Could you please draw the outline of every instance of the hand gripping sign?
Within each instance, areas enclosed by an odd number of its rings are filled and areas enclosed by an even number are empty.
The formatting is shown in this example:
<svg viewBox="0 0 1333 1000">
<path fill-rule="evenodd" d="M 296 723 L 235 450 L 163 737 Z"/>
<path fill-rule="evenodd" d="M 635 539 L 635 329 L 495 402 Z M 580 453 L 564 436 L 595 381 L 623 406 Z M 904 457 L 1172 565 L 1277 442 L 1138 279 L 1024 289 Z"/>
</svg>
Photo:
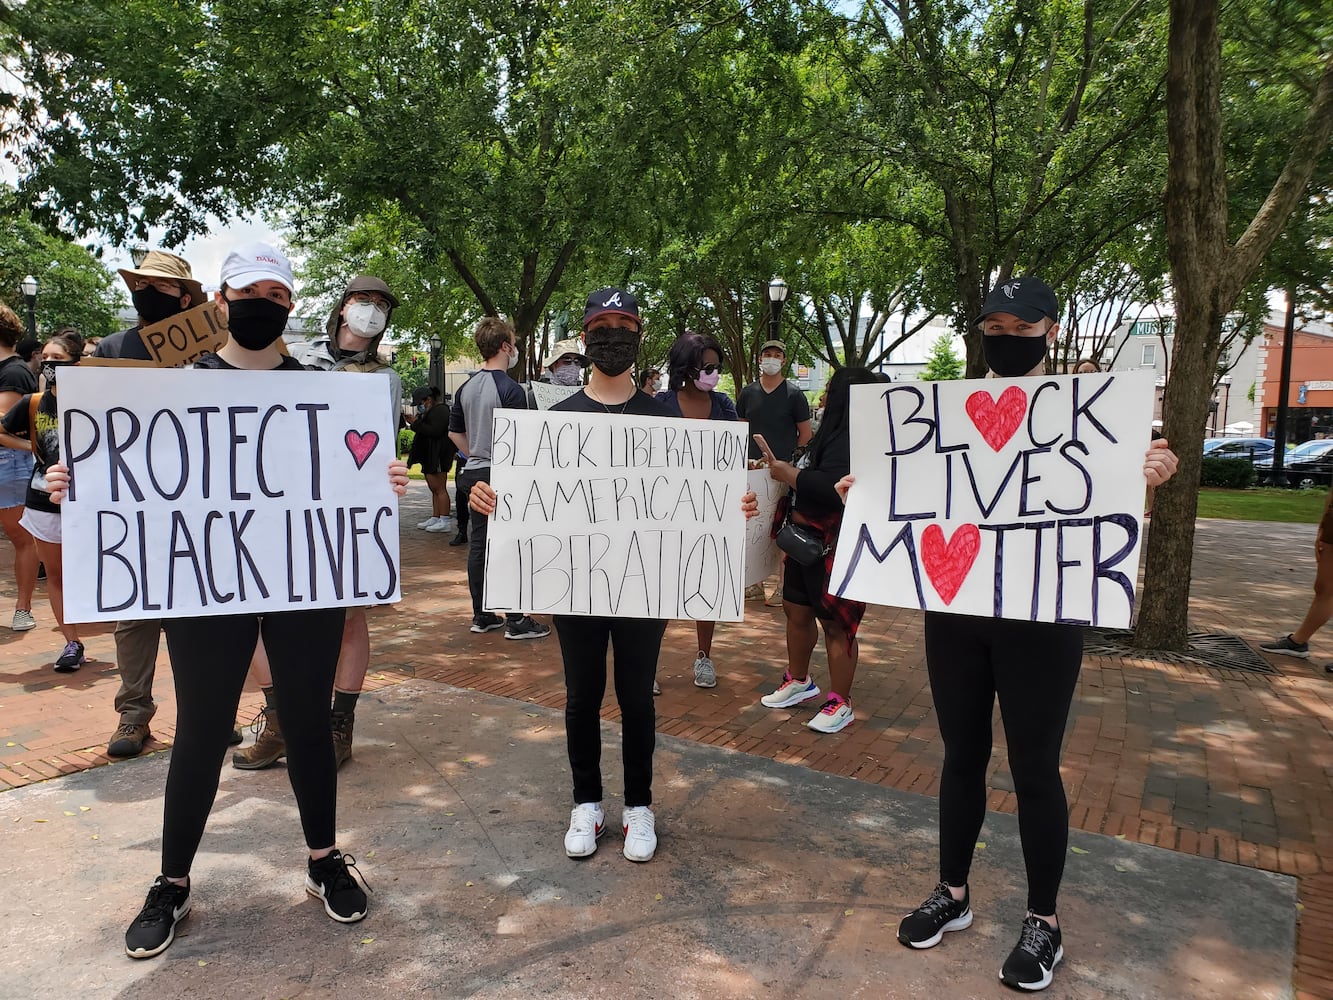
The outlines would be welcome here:
<svg viewBox="0 0 1333 1000">
<path fill-rule="evenodd" d="M 77 622 L 264 612 L 398 601 L 399 507 L 386 473 L 394 448 L 381 377 L 371 374 L 328 376 L 324 373 L 70 368 L 60 376 L 61 456 L 71 471 L 71 486 L 61 512 L 66 616 Z"/>
<path fill-rule="evenodd" d="M 830 585 L 833 594 L 871 603 L 982 616 L 1128 628 L 1134 611 L 1145 485 L 1142 469 L 1151 429 L 1153 380 L 1150 373 L 1100 373 L 1085 375 L 853 386 L 851 400 L 851 469 L 857 480 L 849 495 Z"/>
<path fill-rule="evenodd" d="M 494 413 L 491 480 L 498 502 L 487 532 L 484 607 L 488 611 L 731 621 L 742 620 L 747 538 L 741 499 L 746 491 L 747 423 L 563 411 L 499 410 Z"/>
</svg>

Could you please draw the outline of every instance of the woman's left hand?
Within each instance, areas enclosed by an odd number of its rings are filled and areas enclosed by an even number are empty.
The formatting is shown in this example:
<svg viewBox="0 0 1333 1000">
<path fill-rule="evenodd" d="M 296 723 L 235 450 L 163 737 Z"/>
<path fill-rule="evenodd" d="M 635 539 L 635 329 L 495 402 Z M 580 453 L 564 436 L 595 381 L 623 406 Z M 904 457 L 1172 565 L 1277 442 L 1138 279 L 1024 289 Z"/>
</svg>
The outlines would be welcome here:
<svg viewBox="0 0 1333 1000">
<path fill-rule="evenodd" d="M 59 505 L 67 496 L 70 479 L 68 467 L 62 463 L 57 463 L 47 467 L 45 474 L 46 482 L 51 502 Z"/>
<path fill-rule="evenodd" d="M 757 495 L 753 490 L 749 490 L 742 496 L 742 510 L 747 520 L 756 516 L 758 516 L 759 510 Z"/>
<path fill-rule="evenodd" d="M 1146 455 L 1143 470 L 1148 486 L 1160 486 L 1171 478 L 1178 469 L 1178 457 L 1171 451 L 1165 438 L 1153 440 Z"/>
<path fill-rule="evenodd" d="M 395 459 L 389 463 L 388 469 L 391 488 L 400 497 L 405 495 L 409 481 L 408 466 L 403 460 Z"/>
</svg>

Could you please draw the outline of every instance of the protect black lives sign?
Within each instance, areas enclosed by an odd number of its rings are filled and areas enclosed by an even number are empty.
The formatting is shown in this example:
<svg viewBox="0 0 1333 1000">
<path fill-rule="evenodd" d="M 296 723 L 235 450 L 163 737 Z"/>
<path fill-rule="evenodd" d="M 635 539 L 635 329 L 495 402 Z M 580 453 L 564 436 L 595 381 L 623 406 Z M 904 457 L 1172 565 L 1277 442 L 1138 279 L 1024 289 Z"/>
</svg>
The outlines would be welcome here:
<svg viewBox="0 0 1333 1000">
<path fill-rule="evenodd" d="M 488 527 L 483 605 L 487 611 L 728 621 L 742 620 L 747 529 L 741 503 L 747 488 L 747 423 L 556 411 L 497 410 L 494 414 L 491 481 L 498 504 Z"/>
<path fill-rule="evenodd" d="M 75 368 L 60 373 L 61 456 L 72 472 L 71 489 L 62 509 L 66 616 L 84 622 L 264 612 L 399 601 L 399 512 L 387 475 L 394 442 L 383 376 L 372 374 Z"/>
<path fill-rule="evenodd" d="M 851 469 L 856 478 L 839 536 L 830 593 L 870 603 L 980 616 L 1128 628 L 1134 612 L 1146 484 L 1142 469 L 1151 434 L 1154 383 L 1152 373 L 1101 373 L 1086 375 L 853 386 L 851 402 Z"/>
</svg>

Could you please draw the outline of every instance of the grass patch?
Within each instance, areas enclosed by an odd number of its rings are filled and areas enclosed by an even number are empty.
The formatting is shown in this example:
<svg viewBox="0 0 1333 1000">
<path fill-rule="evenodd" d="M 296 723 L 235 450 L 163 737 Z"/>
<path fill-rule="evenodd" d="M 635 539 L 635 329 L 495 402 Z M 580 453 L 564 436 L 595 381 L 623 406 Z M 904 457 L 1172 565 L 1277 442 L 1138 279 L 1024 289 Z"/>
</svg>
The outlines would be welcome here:
<svg viewBox="0 0 1333 1000">
<path fill-rule="evenodd" d="M 1255 488 L 1240 490 L 1205 488 L 1199 492 L 1198 517 L 1206 518 L 1316 524 L 1321 518 L 1327 497 L 1327 489 L 1295 489 Z"/>
</svg>

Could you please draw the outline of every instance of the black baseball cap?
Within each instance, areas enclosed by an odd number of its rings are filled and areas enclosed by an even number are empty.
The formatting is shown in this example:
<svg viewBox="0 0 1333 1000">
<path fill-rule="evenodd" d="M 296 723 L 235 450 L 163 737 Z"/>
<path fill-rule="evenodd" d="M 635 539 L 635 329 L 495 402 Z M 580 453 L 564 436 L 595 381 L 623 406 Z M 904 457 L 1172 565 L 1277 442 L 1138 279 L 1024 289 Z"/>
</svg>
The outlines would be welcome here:
<svg viewBox="0 0 1333 1000">
<path fill-rule="evenodd" d="M 440 399 L 440 394 L 438 388 L 431 386 L 421 386 L 412 391 L 412 402 L 415 404 L 422 404 L 427 398 Z"/>
<path fill-rule="evenodd" d="M 582 320 L 584 326 L 595 317 L 602 315 L 615 315 L 634 320 L 636 325 L 640 325 L 641 321 L 637 299 L 630 293 L 617 287 L 609 287 L 595 291 L 588 296 Z"/>
<path fill-rule="evenodd" d="M 980 325 L 987 316 L 997 313 L 1012 314 L 1027 322 L 1035 323 L 1046 317 L 1057 323 L 1059 318 L 1058 301 L 1052 289 L 1039 278 L 1029 276 L 1012 279 L 993 288 L 984 303 L 982 311 L 973 321 L 974 325 Z"/>
</svg>

